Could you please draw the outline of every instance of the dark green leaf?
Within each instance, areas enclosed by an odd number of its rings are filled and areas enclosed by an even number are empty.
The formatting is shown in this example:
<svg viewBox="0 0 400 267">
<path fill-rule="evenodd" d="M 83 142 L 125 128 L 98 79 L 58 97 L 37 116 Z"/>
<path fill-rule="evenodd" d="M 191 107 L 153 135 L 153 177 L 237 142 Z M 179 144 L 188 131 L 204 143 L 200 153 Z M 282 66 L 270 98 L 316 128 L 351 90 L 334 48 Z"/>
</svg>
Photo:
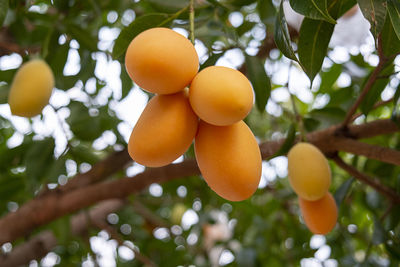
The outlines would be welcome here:
<svg viewBox="0 0 400 267">
<path fill-rule="evenodd" d="M 270 96 L 271 90 L 271 83 L 269 78 L 266 73 L 264 65 L 258 57 L 246 55 L 245 59 L 247 70 L 247 74 L 253 86 L 254 92 L 255 90 L 256 105 L 259 111 L 263 112 Z"/>
<path fill-rule="evenodd" d="M 6 201 L 15 200 L 14 197 L 25 189 L 25 182 L 23 178 L 23 177 L 15 175 L 10 175 L 10 176 L 2 174 L 1 176 L 0 174 L 0 201 Z"/>
<path fill-rule="evenodd" d="M 274 36 L 274 40 L 277 46 L 282 53 L 287 57 L 293 60 L 298 61 L 298 60 L 293 50 L 286 20 L 284 15 L 283 6 L 283 2 L 282 0 L 278 13 L 276 17 L 275 26 Z"/>
<path fill-rule="evenodd" d="M 205 68 L 211 66 L 215 65 L 218 60 L 222 55 L 223 57 L 223 53 L 219 53 L 217 54 L 213 54 L 208 57 L 206 61 L 202 64 L 201 65 L 199 71 L 200 71 Z"/>
<path fill-rule="evenodd" d="M 372 237 L 372 244 L 374 245 L 378 245 L 384 243 L 386 240 L 386 233 L 379 219 L 375 217 L 374 218 L 374 229 Z"/>
<path fill-rule="evenodd" d="M 52 222 L 49 226 L 54 234 L 57 240 L 57 243 L 61 245 L 68 245 L 68 241 L 70 241 L 72 236 L 71 237 L 70 220 L 70 216 L 64 216 Z"/>
<path fill-rule="evenodd" d="M 121 82 L 121 91 L 122 89 L 121 96 L 121 100 L 125 98 L 129 93 L 133 87 L 133 83 L 126 70 L 124 65 L 122 63 L 121 66 L 121 72 L 120 76 Z"/>
<path fill-rule="evenodd" d="M 0 27 L 2 26 L 4 21 L 7 14 L 8 8 L 8 0 L 0 0 Z"/>
<path fill-rule="evenodd" d="M 0 84 L 0 104 L 2 104 L 7 103 L 8 99 L 9 87 L 7 84 Z"/>
<path fill-rule="evenodd" d="M 100 123 L 99 116 L 90 116 L 88 112 L 88 108 L 83 105 L 82 103 L 78 102 L 71 102 L 70 107 L 71 114 L 66 120 L 70 126 L 71 130 L 77 138 L 87 141 L 92 141 L 98 137 L 102 134 L 101 129 Z"/>
<path fill-rule="evenodd" d="M 68 24 L 67 26 L 67 30 L 69 34 L 71 34 L 72 37 L 77 40 L 77 41 L 80 45 L 85 47 L 91 51 L 97 51 L 97 45 L 98 41 L 97 36 L 92 35 L 90 31 L 83 29 L 76 25 L 72 24 Z"/>
<path fill-rule="evenodd" d="M 37 183 L 45 180 L 47 172 L 54 161 L 53 154 L 54 154 L 55 142 L 53 138 L 47 138 L 42 140 L 34 142 L 29 148 L 26 154 L 25 158 L 26 174 L 29 182 L 33 187 Z"/>
<path fill-rule="evenodd" d="M 299 13 L 305 16 L 306 17 L 317 20 L 324 20 L 330 23 L 335 24 L 336 24 L 336 21 L 331 16 L 328 12 L 327 4 L 327 0 L 306 0 L 302 1 L 294 0 L 290 0 L 290 4 L 293 9 L 294 10 Z"/>
<path fill-rule="evenodd" d="M 270 157 L 272 158 L 283 155 L 286 155 L 290 149 L 293 145 L 296 138 L 296 131 L 295 124 L 291 124 L 287 132 L 285 141 L 284 142 L 277 152 L 272 156 Z"/>
<path fill-rule="evenodd" d="M 82 144 L 80 144 L 76 146 L 72 146 L 70 152 L 73 156 L 74 159 L 78 162 L 85 162 L 90 164 L 94 164 L 100 160 L 99 156 L 94 153 L 94 149 L 92 147 Z"/>
<path fill-rule="evenodd" d="M 388 15 L 384 25 L 381 33 L 382 45 L 383 54 L 387 57 L 392 57 L 400 53 L 400 39 L 398 38 L 396 33 L 390 20 Z"/>
<path fill-rule="evenodd" d="M 396 0 L 388 0 L 387 4 L 388 4 L 387 8 L 394 30 L 396 33 L 399 40 L 400 40 L 400 2 Z"/>
<path fill-rule="evenodd" d="M 260 18 L 264 24 L 273 24 L 275 20 L 275 18 L 277 11 L 271 0 L 258 0 L 257 4 L 257 8 L 259 13 Z"/>
<path fill-rule="evenodd" d="M 334 29 L 334 25 L 324 21 L 305 18 L 302 23 L 300 30 L 299 37 L 298 49 L 299 59 L 302 66 L 309 78 L 312 85 L 312 83 L 315 77 L 320 70 L 324 59 L 326 55 L 329 43 Z"/>
<path fill-rule="evenodd" d="M 357 0 L 357 1 L 362 12 L 365 18 L 369 21 L 371 26 L 370 30 L 376 40 L 378 36 L 378 35 L 381 31 L 383 27 L 385 21 L 386 13 L 386 0 Z"/>
<path fill-rule="evenodd" d="M 338 207 L 339 207 L 345 198 L 351 187 L 354 181 L 354 178 L 349 178 L 340 185 L 340 186 L 336 191 L 334 195 L 335 200 Z"/>
<path fill-rule="evenodd" d="M 392 111 L 391 120 L 395 122 L 398 126 L 400 129 L 400 103 L 399 99 L 400 95 L 400 84 L 399 84 L 396 90 L 395 94 L 393 98 L 393 102 L 394 106 Z"/>
<path fill-rule="evenodd" d="M 114 59 L 117 59 L 123 55 L 128 47 L 133 38 L 137 36 L 141 32 L 151 28 L 159 26 L 164 21 L 169 18 L 167 14 L 159 13 L 152 14 L 147 14 L 140 17 L 134 20 L 131 24 L 124 28 L 122 30 L 115 42 L 112 54 Z"/>
<path fill-rule="evenodd" d="M 188 5 L 188 1 L 186 0 L 167 0 L 169 1 L 161 0 L 150 0 L 146 1 L 149 2 L 153 8 L 154 8 L 158 11 L 162 12 L 166 12 L 170 13 L 177 12 L 178 10 L 183 8 L 187 6 Z"/>
<path fill-rule="evenodd" d="M 382 92 L 385 88 L 389 81 L 389 78 L 381 78 L 376 81 L 366 95 L 363 101 L 360 106 L 361 110 L 365 115 L 369 113 L 373 107 L 376 102 L 380 99 L 380 96 Z M 383 70 L 380 74 L 380 75 L 384 76 L 392 74 L 394 70 L 394 66 L 391 64 Z M 365 80 L 366 82 L 369 78 L 370 74 Z"/>
<path fill-rule="evenodd" d="M 336 64 L 334 64 L 329 70 L 325 72 L 321 72 L 320 77 L 321 75 L 321 82 L 320 87 L 318 92 L 321 93 L 327 93 L 332 91 L 332 87 L 336 81 L 339 77 L 342 72 L 342 65 Z"/>
</svg>

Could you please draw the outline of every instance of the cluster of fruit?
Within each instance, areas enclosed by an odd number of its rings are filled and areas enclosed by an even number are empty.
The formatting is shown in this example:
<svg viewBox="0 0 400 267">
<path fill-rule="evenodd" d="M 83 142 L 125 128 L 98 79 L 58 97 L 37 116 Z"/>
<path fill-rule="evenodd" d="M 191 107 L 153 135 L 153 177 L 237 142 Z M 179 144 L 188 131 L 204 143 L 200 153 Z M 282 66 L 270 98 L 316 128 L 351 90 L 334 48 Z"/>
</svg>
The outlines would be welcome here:
<svg viewBox="0 0 400 267">
<path fill-rule="evenodd" d="M 188 39 L 172 30 L 165 28 L 152 28 L 141 33 L 132 40 L 126 52 L 125 63 L 128 74 L 135 83 L 145 90 L 156 94 L 149 102 L 140 117 L 131 134 L 128 145 L 128 151 L 133 160 L 145 166 L 154 167 L 164 166 L 172 162 L 185 152 L 195 139 L 195 154 L 198 165 L 203 176 L 210 188 L 223 198 L 233 201 L 243 200 L 251 196 L 257 189 L 261 175 L 261 154 L 256 140 L 252 132 L 242 120 L 251 111 L 254 96 L 250 82 L 243 74 L 236 70 L 227 67 L 213 66 L 204 69 L 198 73 L 199 60 L 195 48 Z"/>
<path fill-rule="evenodd" d="M 43 108 L 48 104 L 54 85 L 54 76 L 52 71 L 46 62 L 40 59 L 34 59 L 21 66 L 15 75 L 9 91 L 8 101 L 12 114 L 25 117 L 32 117 L 40 114 Z"/>
<path fill-rule="evenodd" d="M 338 213 L 336 203 L 332 195 L 328 192 L 331 181 L 331 171 L 327 160 L 319 149 L 313 145 L 308 143 L 299 143 L 292 147 L 288 154 L 288 162 L 289 180 L 293 189 L 299 197 L 299 203 L 302 215 L 305 223 L 311 232 L 315 234 L 326 234 L 332 230 L 336 224 Z"/>
</svg>

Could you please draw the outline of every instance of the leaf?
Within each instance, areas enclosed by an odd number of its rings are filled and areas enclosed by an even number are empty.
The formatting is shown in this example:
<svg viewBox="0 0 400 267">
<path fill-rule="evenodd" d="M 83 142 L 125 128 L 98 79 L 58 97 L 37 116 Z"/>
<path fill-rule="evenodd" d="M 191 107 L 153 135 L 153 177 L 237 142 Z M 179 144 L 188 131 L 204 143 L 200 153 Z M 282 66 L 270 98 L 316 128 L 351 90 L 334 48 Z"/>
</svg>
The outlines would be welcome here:
<svg viewBox="0 0 400 267">
<path fill-rule="evenodd" d="M 371 25 L 370 30 L 373 35 L 376 40 L 378 36 L 378 35 L 381 31 L 385 22 L 386 12 L 386 0 L 357 0 L 358 3 L 362 13 L 363 13 L 364 17 L 369 21 L 370 25 Z"/>
<path fill-rule="evenodd" d="M 390 23 L 389 15 L 386 20 L 383 28 L 381 34 L 382 44 L 382 48 L 383 54 L 387 57 L 392 57 L 400 53 L 400 39 L 398 38 L 396 33 L 391 22 Z"/>
<path fill-rule="evenodd" d="M 140 17 L 134 20 L 131 24 L 124 28 L 123 28 L 115 42 L 112 53 L 113 59 L 117 59 L 123 55 L 128 47 L 133 38 L 134 38 L 140 33 L 145 30 L 158 26 L 164 22 L 169 17 L 167 14 L 159 13 L 155 13 L 151 14 L 147 14 Z"/>
<path fill-rule="evenodd" d="M 258 0 L 257 3 L 257 7 L 258 11 L 261 21 L 265 24 L 273 24 L 275 20 L 275 18 L 277 11 L 271 0 Z"/>
<path fill-rule="evenodd" d="M 219 53 L 217 54 L 213 54 L 208 57 L 206 61 L 202 64 L 201 65 L 199 71 L 200 71 L 205 68 L 211 66 L 215 65 L 218 60 L 222 55 L 223 57 L 223 53 Z"/>
<path fill-rule="evenodd" d="M 355 178 L 350 178 L 343 182 L 340 186 L 336 191 L 334 195 L 335 200 L 338 207 L 342 203 L 351 187 L 351 186 L 355 180 L 353 179 Z"/>
<path fill-rule="evenodd" d="M 290 0 L 290 4 L 293 9 L 294 10 L 299 13 L 305 16 L 306 17 L 317 20 L 324 20 L 330 23 L 335 24 L 336 24 L 336 21 L 331 16 L 328 12 L 327 5 L 327 0 L 305 0 L 301 1 L 295 0 Z"/>
<path fill-rule="evenodd" d="M 101 131 L 100 122 L 99 116 L 93 116 L 95 117 L 90 116 L 88 112 L 88 108 L 83 105 L 82 103 L 78 102 L 72 102 L 69 106 L 71 114 L 66 120 L 69 125 L 71 130 L 77 138 L 87 141 L 92 141 L 101 135 Z"/>
<path fill-rule="evenodd" d="M 400 126 L 400 104 L 399 100 L 400 94 L 400 84 L 399 84 L 396 90 L 395 94 L 393 98 L 393 102 L 394 106 L 392 111 L 391 120 L 395 122 L 398 126 L 399 128 Z"/>
<path fill-rule="evenodd" d="M 374 245 L 378 245 L 384 243 L 386 240 L 386 233 L 379 219 L 375 217 L 374 218 L 374 228 L 372 238 L 372 244 Z"/>
<path fill-rule="evenodd" d="M 326 55 L 329 43 L 334 29 L 334 25 L 324 21 L 305 18 L 302 23 L 299 34 L 298 53 L 300 62 L 303 68 L 310 80 L 311 84 L 317 74 L 320 70 L 322 66 L 323 61 Z"/>
<path fill-rule="evenodd" d="M 295 124 L 292 123 L 289 127 L 288 131 L 287 132 L 285 141 L 276 153 L 270 157 L 270 159 L 279 156 L 284 155 L 288 154 L 287 153 L 293 145 L 296 138 L 296 131 Z"/>
<path fill-rule="evenodd" d="M 0 84 L 0 104 L 4 104 L 8 102 L 8 100 L 9 86 L 6 84 Z"/>
<path fill-rule="evenodd" d="M 26 153 L 25 159 L 26 173 L 28 177 L 28 183 L 32 186 L 31 189 L 35 189 L 35 185 L 39 182 L 45 181 L 45 176 L 49 168 L 53 163 L 54 159 L 53 157 L 55 145 L 55 140 L 51 138 L 47 138 L 42 140 L 34 142 L 29 148 Z"/>
<path fill-rule="evenodd" d="M 72 24 L 67 24 L 67 32 L 70 33 L 73 38 L 77 40 L 77 41 L 80 45 L 85 47 L 91 51 L 95 51 L 99 50 L 97 48 L 98 38 L 92 34 L 87 30 L 83 29 L 80 27 L 76 25 Z"/>
<path fill-rule="evenodd" d="M 387 0 L 387 8 L 394 30 L 396 33 L 399 40 L 400 40 L 400 3 L 399 1 L 391 0 Z"/>
<path fill-rule="evenodd" d="M 320 87 L 318 91 L 320 93 L 325 93 L 332 92 L 332 87 L 339 77 L 342 72 L 342 65 L 338 64 L 334 64 L 329 70 L 320 74 L 321 78 L 321 82 Z"/>
<path fill-rule="evenodd" d="M 0 201 L 6 201 L 15 200 L 14 197 L 25 189 L 25 182 L 23 178 L 23 177 L 15 175 L 5 176 L 7 175 L 0 175 Z"/>
<path fill-rule="evenodd" d="M 278 14 L 276 17 L 275 26 L 274 36 L 274 40 L 276 44 L 279 49 L 284 55 L 290 59 L 297 61 L 298 61 L 291 44 L 291 40 L 286 20 L 284 15 L 283 6 L 283 1 L 282 1 L 279 9 Z"/>
<path fill-rule="evenodd" d="M 4 21 L 7 14 L 8 9 L 9 5 L 8 4 L 8 0 L 0 0 L 0 27 L 2 26 Z"/>
<path fill-rule="evenodd" d="M 383 78 L 381 79 L 377 79 L 373 85 L 366 95 L 360 106 L 361 111 L 366 115 L 371 111 L 374 105 L 380 98 L 380 96 L 382 92 L 385 88 L 389 81 L 389 78 Z M 394 70 L 394 66 L 395 65 L 391 64 L 383 70 L 381 71 L 380 75 L 384 76 L 392 74 Z M 365 80 L 365 82 L 369 79 L 370 73 Z"/>
<path fill-rule="evenodd" d="M 121 82 L 121 91 L 122 89 L 121 96 L 121 100 L 125 98 L 129 93 L 133 87 L 133 83 L 126 70 L 124 64 L 121 64 L 121 72 L 120 76 Z"/>
<path fill-rule="evenodd" d="M 245 59 L 247 70 L 248 77 L 252 84 L 255 92 L 256 104 L 257 107 L 260 112 L 264 112 L 271 92 L 271 83 L 269 78 L 266 73 L 264 65 L 258 57 L 246 55 Z"/>
</svg>

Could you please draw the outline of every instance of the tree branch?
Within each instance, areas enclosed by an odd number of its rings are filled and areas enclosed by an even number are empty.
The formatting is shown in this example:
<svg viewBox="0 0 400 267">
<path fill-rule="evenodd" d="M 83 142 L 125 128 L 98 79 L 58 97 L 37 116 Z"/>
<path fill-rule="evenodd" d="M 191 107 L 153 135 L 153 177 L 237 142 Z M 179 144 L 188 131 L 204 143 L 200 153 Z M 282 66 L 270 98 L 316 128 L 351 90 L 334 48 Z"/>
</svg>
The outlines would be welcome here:
<svg viewBox="0 0 400 267">
<path fill-rule="evenodd" d="M 357 179 L 362 182 L 372 187 L 377 191 L 381 193 L 387 197 L 393 202 L 396 203 L 400 203 L 400 195 L 399 195 L 393 190 L 391 188 L 384 185 L 379 182 L 378 180 L 371 177 L 358 171 L 356 168 L 346 163 L 339 157 L 333 157 L 333 159 L 337 165 Z"/>
</svg>

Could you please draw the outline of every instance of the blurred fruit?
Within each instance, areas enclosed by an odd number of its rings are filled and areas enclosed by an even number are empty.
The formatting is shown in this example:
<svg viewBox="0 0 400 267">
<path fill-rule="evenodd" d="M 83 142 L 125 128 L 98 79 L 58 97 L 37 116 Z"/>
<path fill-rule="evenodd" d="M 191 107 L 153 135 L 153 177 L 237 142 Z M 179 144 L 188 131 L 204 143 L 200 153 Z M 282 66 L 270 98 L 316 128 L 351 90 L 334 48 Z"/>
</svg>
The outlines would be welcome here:
<svg viewBox="0 0 400 267">
<path fill-rule="evenodd" d="M 325 235 L 333 229 L 337 222 L 338 212 L 337 208 L 336 203 L 332 195 L 328 192 L 327 194 L 320 199 L 315 201 L 311 201 L 305 200 L 299 197 L 299 202 L 302 215 L 306 225 L 312 233 Z"/>
<path fill-rule="evenodd" d="M 169 164 L 183 154 L 190 146 L 196 133 L 198 124 L 198 119 L 190 106 L 188 99 L 184 93 L 180 92 L 172 95 L 157 95 L 150 100 L 138 121 L 131 134 L 128 145 L 128 151 L 133 160 L 143 165 L 150 167 L 159 167 Z"/>
<path fill-rule="evenodd" d="M 242 120 L 236 123 L 228 126 L 215 126 L 200 120 L 198 132 L 195 139 L 195 152 L 198 165 L 205 180 L 212 190 L 213 190 L 220 196 L 231 201 L 240 201 L 248 198 L 256 191 L 261 177 L 261 154 L 256 139 L 246 124 Z"/>
<path fill-rule="evenodd" d="M 180 225 L 181 224 L 181 220 L 183 216 L 187 209 L 185 205 L 181 203 L 176 203 L 173 207 L 171 212 L 171 216 L 170 219 L 172 223 L 176 225 Z"/>
<path fill-rule="evenodd" d="M 203 70 L 197 74 L 190 85 L 189 96 L 191 105 L 196 114 L 204 121 L 213 125 L 224 126 L 235 123 L 243 119 L 251 110 L 253 103 L 253 92 L 251 84 L 246 77 L 240 72 L 234 69 L 218 66 L 211 66 Z"/>
<path fill-rule="evenodd" d="M 327 193 L 331 182 L 331 171 L 328 162 L 322 152 L 318 148 L 311 144 L 307 143 L 299 143 L 292 147 L 288 154 L 288 173 L 290 184 L 299 197 L 311 201 L 319 199 Z"/>
<path fill-rule="evenodd" d="M 146 91 L 159 94 L 168 94 L 175 93 L 184 89 L 192 81 L 198 70 L 199 61 L 198 56 L 194 47 L 188 39 L 173 30 L 166 28 L 152 28 L 141 33 L 132 40 L 127 50 L 125 60 L 126 70 L 133 81 Z"/>
<path fill-rule="evenodd" d="M 43 108 L 48 104 L 54 85 L 54 77 L 52 71 L 46 62 L 40 59 L 35 59 L 23 64 L 16 73 L 10 88 L 8 99 L 8 101 L 12 114 L 25 117 L 32 117 L 40 114 Z"/>
</svg>

